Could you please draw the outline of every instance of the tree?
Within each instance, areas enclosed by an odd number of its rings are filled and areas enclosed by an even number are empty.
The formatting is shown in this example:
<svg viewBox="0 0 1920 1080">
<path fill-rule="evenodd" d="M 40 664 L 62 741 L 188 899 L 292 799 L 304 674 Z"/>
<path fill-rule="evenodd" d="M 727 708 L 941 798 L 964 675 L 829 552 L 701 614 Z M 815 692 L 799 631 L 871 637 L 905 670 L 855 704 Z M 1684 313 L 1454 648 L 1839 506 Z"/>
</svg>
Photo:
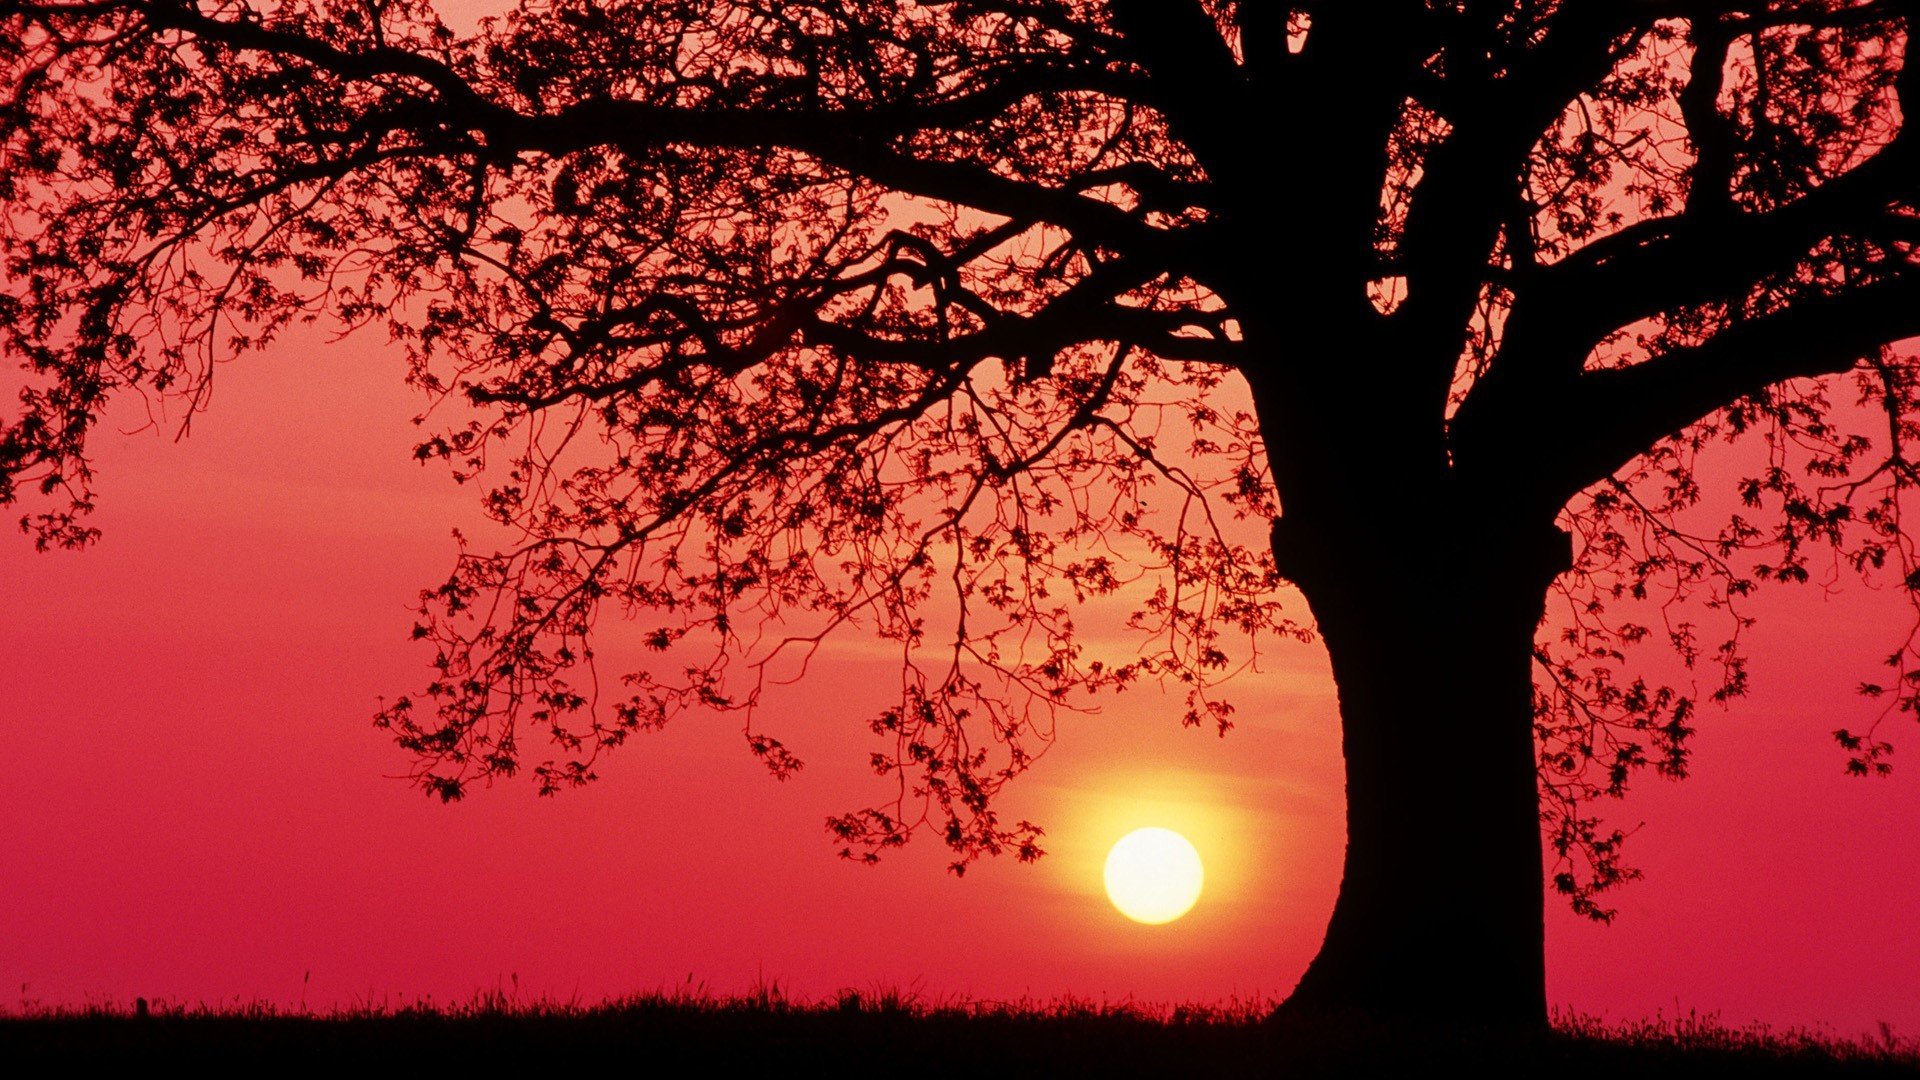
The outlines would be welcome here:
<svg viewBox="0 0 1920 1080">
<path fill-rule="evenodd" d="M 871 721 L 899 799 L 831 822 L 849 857 L 868 858 L 930 825 L 957 855 L 1038 855 L 1039 828 L 998 817 L 993 798 L 1046 738 L 1052 711 L 1148 678 L 1186 686 L 1189 724 L 1230 725 L 1217 685 L 1263 636 L 1323 639 L 1338 683 L 1349 801 L 1345 876 L 1326 939 L 1292 1006 L 1543 1024 L 1543 820 L 1554 887 L 1597 918 L 1601 891 L 1633 875 L 1591 805 L 1646 769 L 1682 775 L 1699 688 L 1630 675 L 1636 644 L 1670 645 L 1717 699 L 1741 693 L 1742 600 L 1764 583 L 1808 580 L 1816 561 L 1920 588 L 1900 510 L 1914 475 L 1915 364 L 1890 346 L 1920 332 L 1916 145 L 1903 121 L 1912 0 L 1299 0 L 1043 0 L 531 2 L 456 34 L 421 0 L 3 0 L 5 347 L 25 368 L 16 416 L 0 432 L 0 501 L 44 500 L 22 523 L 43 548 L 90 541 L 87 437 L 106 400 L 133 392 L 202 401 L 217 358 L 266 347 L 296 320 L 385 325 L 435 405 L 418 452 L 483 485 L 500 550 L 469 549 L 424 601 L 414 635 L 434 647 L 436 680 L 379 714 L 441 798 L 528 767 L 543 792 L 591 780 L 600 754 L 690 705 L 743 712 L 749 746 L 779 775 L 799 764 L 752 716 L 769 664 L 801 661 L 831 633 L 857 628 L 898 645 L 906 675 L 899 703 Z M 629 614 L 661 662 L 624 674 L 620 701 L 599 704 L 590 633 L 603 610 Z M 1696 457 L 1726 439 L 1750 445 L 1737 513 L 1699 530 Z M 1884 772 L 1888 746 L 1875 730 L 1837 732 L 1855 772 Z M 1895 649 L 1887 713 L 1915 711 L 1910 642 Z M 1721 637 L 1667 606 L 1690 596 L 1721 620 Z M 1124 599 L 1135 643 L 1103 650 Z M 1279 606 L 1283 579 L 1305 595 L 1312 623 Z"/>
</svg>

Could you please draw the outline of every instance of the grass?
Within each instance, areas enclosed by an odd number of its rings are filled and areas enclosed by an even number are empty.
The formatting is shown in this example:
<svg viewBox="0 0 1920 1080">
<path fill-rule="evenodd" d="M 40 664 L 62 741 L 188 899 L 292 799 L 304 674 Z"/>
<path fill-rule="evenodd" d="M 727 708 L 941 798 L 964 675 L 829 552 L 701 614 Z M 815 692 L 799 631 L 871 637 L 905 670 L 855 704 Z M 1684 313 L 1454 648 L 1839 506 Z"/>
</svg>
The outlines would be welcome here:
<svg viewBox="0 0 1920 1080">
<path fill-rule="evenodd" d="M 1850 1039 L 1826 1033 L 1726 1027 L 1698 1014 L 1616 1024 L 1571 1014 L 1558 1017 L 1551 1037 L 1523 1040 L 1458 1029 L 1390 1030 L 1371 1026 L 1272 1022 L 1270 1001 L 1164 1006 L 1065 999 L 1009 1002 L 931 1001 L 908 992 L 846 993 L 819 1003 L 792 1001 L 774 984 L 741 996 L 714 996 L 695 986 L 597 1004 L 519 1000 L 516 993 L 496 990 L 453 1005 L 369 1003 L 323 1013 L 260 1004 L 95 1006 L 51 1009 L 28 1005 L 0 1019 L 0 1065 L 33 1065 L 202 1063 L 232 1066 L 537 1066 L 547 1070 L 613 1064 L 621 1074 L 732 1071 L 857 1074 L 1144 1075 L 1423 1076 L 1458 1067 L 1497 1075 L 1568 1077 L 1920 1077 L 1920 1044 L 1883 1029 L 1879 1037 Z"/>
</svg>

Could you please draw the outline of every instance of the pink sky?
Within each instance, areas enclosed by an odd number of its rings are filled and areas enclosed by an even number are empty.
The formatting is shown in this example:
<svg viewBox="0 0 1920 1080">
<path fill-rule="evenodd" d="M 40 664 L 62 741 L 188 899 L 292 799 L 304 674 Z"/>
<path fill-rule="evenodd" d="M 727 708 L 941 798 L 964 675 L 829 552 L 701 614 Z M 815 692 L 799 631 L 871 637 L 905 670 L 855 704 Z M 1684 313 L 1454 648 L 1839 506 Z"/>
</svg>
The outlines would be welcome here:
<svg viewBox="0 0 1920 1080">
<path fill-rule="evenodd" d="M 1057 746 L 1011 793 L 1005 811 L 1046 825 L 1050 855 L 1034 867 L 988 861 L 960 880 L 944 873 L 945 850 L 926 839 L 870 870 L 835 859 L 823 819 L 885 794 L 865 768 L 864 695 L 890 672 L 850 641 L 766 715 L 809 766 L 785 785 L 771 781 L 741 745 L 734 721 L 693 715 L 617 754 L 591 788 L 545 800 L 513 784 L 443 807 L 396 778 L 408 761 L 370 722 L 378 697 L 417 689 L 429 657 L 406 641 L 411 597 L 450 565 L 450 527 L 475 520 L 474 493 L 410 462 L 412 398 L 396 361 L 370 337 L 332 346 L 311 338 L 223 369 L 189 440 L 106 434 L 98 441 L 104 541 L 87 553 L 36 556 L 23 536 L 1 543 L 0 755 L 12 772 L 0 798 L 0 1007 L 159 999 L 327 1004 L 457 998 L 518 979 L 524 994 L 590 998 L 694 982 L 733 991 L 767 980 L 806 996 L 889 987 L 946 997 L 1202 1001 L 1284 994 L 1315 949 L 1337 885 L 1341 806 L 1332 690 L 1318 646 L 1281 646 L 1236 689 L 1240 726 L 1225 739 L 1178 726 L 1179 700 L 1134 693 L 1063 722 Z M 1698 1008 L 1728 1020 L 1920 1031 L 1920 773 L 1901 722 L 1894 778 L 1850 781 L 1828 732 L 1870 714 L 1850 692 L 1896 639 L 1897 599 L 1856 590 L 1829 601 L 1812 592 L 1772 596 L 1752 637 L 1754 696 L 1701 719 L 1693 778 L 1676 786 L 1647 779 L 1620 818 L 1644 825 L 1630 851 L 1648 878 L 1615 895 L 1619 921 L 1592 927 L 1549 900 L 1550 999 L 1558 1005 L 1622 1018 Z M 1127 923 L 1102 896 L 1098 867 L 1108 845 L 1131 828 L 1155 823 L 1186 832 L 1207 860 L 1208 889 L 1191 915 L 1163 928 Z"/>
</svg>

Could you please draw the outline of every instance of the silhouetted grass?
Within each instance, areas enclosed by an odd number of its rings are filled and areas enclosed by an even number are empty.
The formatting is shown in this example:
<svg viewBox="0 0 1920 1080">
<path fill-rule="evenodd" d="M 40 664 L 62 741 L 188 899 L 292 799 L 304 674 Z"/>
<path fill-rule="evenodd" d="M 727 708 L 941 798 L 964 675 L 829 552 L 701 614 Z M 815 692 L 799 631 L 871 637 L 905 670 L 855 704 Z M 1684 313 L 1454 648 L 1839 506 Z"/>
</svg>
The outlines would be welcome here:
<svg viewBox="0 0 1920 1080">
<path fill-rule="evenodd" d="M 510 992 L 489 992 L 461 1004 L 371 1003 L 320 1014 L 256 1004 L 41 1009 L 30 1005 L 0 1019 L 0 1066 L 195 1063 L 282 1068 L 370 1066 L 595 1068 L 610 1063 L 623 1073 L 736 1071 L 798 1073 L 1154 1075 L 1423 1076 L 1445 1067 L 1500 1075 L 1568 1077 L 1833 1076 L 1920 1076 L 1920 1044 L 1885 1031 L 1875 1040 L 1762 1028 L 1730 1029 L 1699 1015 L 1615 1024 L 1575 1015 L 1560 1017 L 1553 1035 L 1529 1040 L 1455 1029 L 1389 1029 L 1366 1025 L 1273 1021 L 1270 1001 L 1204 1006 L 1160 1006 L 1080 1000 L 935 1002 L 907 992 L 844 993 L 827 1002 L 795 1003 L 772 986 L 739 996 L 711 996 L 695 986 L 604 1003 L 522 1001 Z"/>
</svg>

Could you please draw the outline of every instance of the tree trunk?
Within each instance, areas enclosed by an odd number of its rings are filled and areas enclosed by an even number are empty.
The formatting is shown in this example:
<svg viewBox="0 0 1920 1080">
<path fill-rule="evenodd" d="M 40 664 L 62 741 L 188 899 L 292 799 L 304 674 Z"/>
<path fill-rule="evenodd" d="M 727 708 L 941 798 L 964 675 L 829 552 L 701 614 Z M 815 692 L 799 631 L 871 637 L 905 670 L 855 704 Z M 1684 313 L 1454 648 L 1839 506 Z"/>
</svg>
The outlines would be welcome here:
<svg viewBox="0 0 1920 1080">
<path fill-rule="evenodd" d="M 1355 1013 L 1378 1019 L 1538 1030 L 1545 1027 L 1542 857 L 1532 713 L 1532 645 L 1549 583 L 1568 565 L 1568 537 L 1547 523 L 1525 524 L 1483 515 L 1462 515 L 1451 523 L 1413 518 L 1388 527 L 1312 531 L 1276 521 L 1273 543 L 1280 567 L 1305 592 L 1332 660 L 1340 707 L 1347 778 L 1347 844 L 1341 888 L 1323 946 L 1282 1010 L 1286 1014 Z"/>
</svg>

